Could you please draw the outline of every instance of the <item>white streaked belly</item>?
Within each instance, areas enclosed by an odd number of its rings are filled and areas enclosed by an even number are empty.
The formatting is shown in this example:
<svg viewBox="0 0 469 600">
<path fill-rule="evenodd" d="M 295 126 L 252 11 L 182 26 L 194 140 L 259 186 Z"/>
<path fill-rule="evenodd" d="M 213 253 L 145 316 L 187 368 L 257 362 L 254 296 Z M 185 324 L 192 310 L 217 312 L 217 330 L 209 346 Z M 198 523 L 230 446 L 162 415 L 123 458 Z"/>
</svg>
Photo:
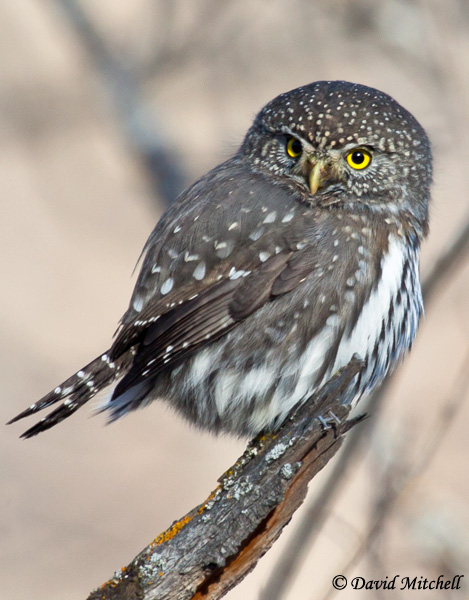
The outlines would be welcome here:
<svg viewBox="0 0 469 600">
<path fill-rule="evenodd" d="M 303 354 L 290 362 L 281 365 L 275 348 L 266 349 L 262 364 L 257 364 L 249 373 L 243 372 L 243 365 L 226 364 L 224 370 L 218 374 L 211 390 L 207 389 L 207 378 L 212 364 L 217 364 L 217 353 L 222 351 L 223 344 L 205 349 L 194 359 L 185 379 L 185 389 L 196 395 L 202 407 L 206 404 L 207 394 L 212 395 L 214 406 L 221 420 L 227 423 L 237 414 L 245 414 L 250 432 L 256 432 L 280 422 L 288 415 L 294 406 L 306 400 L 340 368 L 346 365 L 356 353 L 369 364 L 362 377 L 359 393 L 349 401 L 354 401 L 380 381 L 395 361 L 405 352 L 415 335 L 422 306 L 418 276 L 418 249 L 410 251 L 403 239 L 392 236 L 389 241 L 389 248 L 381 263 L 382 275 L 379 283 L 366 302 L 353 330 L 341 339 L 334 363 L 319 381 L 319 374 L 323 368 L 324 358 L 334 345 L 341 329 L 338 315 L 332 314 L 322 329 L 309 341 Z M 405 299 L 398 307 L 396 301 L 397 293 L 401 290 L 403 270 L 406 262 L 410 263 L 402 294 Z M 378 352 L 373 354 L 384 324 L 386 332 Z M 387 327 L 392 303 L 394 311 L 392 326 Z M 353 300 L 353 291 L 347 291 L 349 301 Z M 405 319 L 406 327 L 401 330 L 400 324 Z M 277 380 L 276 390 L 272 390 L 273 384 Z"/>
</svg>

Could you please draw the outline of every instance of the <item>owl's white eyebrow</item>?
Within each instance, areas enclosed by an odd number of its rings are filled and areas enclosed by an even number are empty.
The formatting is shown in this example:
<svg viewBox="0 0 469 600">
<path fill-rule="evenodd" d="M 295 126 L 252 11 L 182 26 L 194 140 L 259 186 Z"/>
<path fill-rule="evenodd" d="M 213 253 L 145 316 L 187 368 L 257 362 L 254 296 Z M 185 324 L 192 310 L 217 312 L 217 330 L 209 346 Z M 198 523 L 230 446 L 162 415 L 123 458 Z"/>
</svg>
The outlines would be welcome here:
<svg viewBox="0 0 469 600">
<path fill-rule="evenodd" d="M 282 128 L 274 134 L 278 137 L 291 136 L 295 138 L 300 141 L 302 145 L 304 150 L 309 151 L 314 150 L 314 146 L 310 143 L 310 141 L 301 136 L 298 132 L 293 132 L 290 128 L 286 127 L 282 127 Z"/>
<path fill-rule="evenodd" d="M 303 141 L 303 138 L 296 132 L 290 129 L 289 127 L 284 126 L 279 130 L 278 129 L 277 134 L 284 135 L 289 135 L 294 137 L 298 139 L 299 140 Z"/>
<path fill-rule="evenodd" d="M 373 153 L 377 152 L 377 148 L 371 144 L 363 143 L 352 142 L 348 144 L 343 146 L 342 148 L 337 148 L 342 152 L 346 152 L 354 149 L 358 149 L 362 148 L 367 150 L 372 153 Z"/>
</svg>

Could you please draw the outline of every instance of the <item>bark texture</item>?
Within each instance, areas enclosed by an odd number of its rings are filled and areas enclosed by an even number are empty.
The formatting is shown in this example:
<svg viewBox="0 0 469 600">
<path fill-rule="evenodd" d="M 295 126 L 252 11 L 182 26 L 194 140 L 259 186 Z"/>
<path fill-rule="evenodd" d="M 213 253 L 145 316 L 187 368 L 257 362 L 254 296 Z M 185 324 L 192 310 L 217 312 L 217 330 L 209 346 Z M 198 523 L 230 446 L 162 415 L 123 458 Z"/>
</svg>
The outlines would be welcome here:
<svg viewBox="0 0 469 600">
<path fill-rule="evenodd" d="M 364 365 L 355 357 L 345 368 L 340 371 L 287 421 L 277 433 L 261 436 L 252 441 L 243 455 L 219 480 L 219 484 L 204 502 L 193 509 L 150 543 L 131 563 L 89 596 L 87 600 L 209 600 L 219 599 L 241 581 L 273 544 L 295 511 L 303 503 L 309 481 L 321 470 L 338 450 L 346 433 L 357 420 L 347 421 L 350 408 L 341 403 L 341 395 L 348 384 Z"/>
</svg>

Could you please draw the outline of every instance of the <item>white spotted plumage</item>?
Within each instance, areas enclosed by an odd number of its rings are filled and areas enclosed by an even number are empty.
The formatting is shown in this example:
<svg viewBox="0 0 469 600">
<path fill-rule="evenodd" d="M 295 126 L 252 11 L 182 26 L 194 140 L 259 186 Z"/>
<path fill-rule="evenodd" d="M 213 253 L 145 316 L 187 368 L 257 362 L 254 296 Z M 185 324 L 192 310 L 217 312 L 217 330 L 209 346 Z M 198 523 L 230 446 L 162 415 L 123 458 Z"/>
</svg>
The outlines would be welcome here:
<svg viewBox="0 0 469 600">
<path fill-rule="evenodd" d="M 275 346 L 266 350 L 262 357 L 247 373 L 242 364 L 224 369 L 222 374 L 214 378 L 215 384 L 212 388 L 208 382 L 213 375 L 213 365 L 219 363 L 229 338 L 218 342 L 198 355 L 183 371 L 178 370 L 177 375 L 185 392 L 196 405 L 212 411 L 210 418 L 213 422 L 222 421 L 226 429 L 231 420 L 245 420 L 247 429 L 258 432 L 273 422 L 281 423 L 294 407 L 307 399 L 340 368 L 346 365 L 356 352 L 367 364 L 359 382 L 353 381 L 347 400 L 354 403 L 385 376 L 412 343 L 423 307 L 418 278 L 418 248 L 410 248 L 401 237 L 391 235 L 388 249 L 381 261 L 381 278 L 365 303 L 354 327 L 349 333 L 340 333 L 340 319 L 336 313 L 337 307 L 331 305 L 332 312 L 321 330 L 310 340 L 298 359 L 285 364 L 279 363 Z M 341 336 L 334 362 L 324 369 L 325 358 L 337 342 L 337 336 Z M 303 319 L 307 313 L 309 301 L 303 303 Z M 207 397 L 213 395 L 213 403 L 207 405 Z M 199 419 L 210 419 L 206 414 L 200 414 Z M 397 302 L 400 292 L 403 301 Z"/>
<path fill-rule="evenodd" d="M 22 418 L 58 402 L 63 404 L 25 434 L 27 438 L 62 421 L 107 386 L 114 386 L 107 407 L 113 420 L 157 398 L 168 402 L 194 423 L 211 430 L 251 435 L 264 428 L 276 428 L 293 407 L 304 401 L 355 353 L 365 360 L 366 367 L 348 389 L 345 400 L 351 402 L 373 388 L 412 343 L 422 308 L 418 269 L 418 249 L 428 230 L 428 206 L 431 177 L 431 151 L 426 134 L 414 118 L 386 94 L 348 82 L 317 82 L 276 97 L 258 115 L 238 152 L 187 189 L 168 209 L 150 236 L 132 298 L 111 348 L 17 417 Z M 367 153 L 370 159 L 368 167 L 356 171 L 347 160 L 351 152 Z"/>
</svg>

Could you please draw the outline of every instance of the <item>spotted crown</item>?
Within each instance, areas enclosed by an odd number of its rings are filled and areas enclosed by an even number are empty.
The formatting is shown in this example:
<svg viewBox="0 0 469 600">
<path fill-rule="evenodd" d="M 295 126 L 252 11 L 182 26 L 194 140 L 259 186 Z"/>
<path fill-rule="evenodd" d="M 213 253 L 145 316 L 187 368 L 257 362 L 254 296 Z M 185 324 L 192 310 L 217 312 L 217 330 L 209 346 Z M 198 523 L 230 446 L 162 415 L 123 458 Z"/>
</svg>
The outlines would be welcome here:
<svg viewBox="0 0 469 600">
<path fill-rule="evenodd" d="M 243 150 L 252 160 L 255 166 L 283 173 L 281 167 L 285 159 L 283 152 L 279 161 L 277 148 L 268 142 L 278 138 L 279 133 L 294 134 L 309 141 L 317 151 L 325 153 L 332 149 L 341 149 L 352 144 L 356 146 L 371 146 L 391 159 L 387 169 L 372 173 L 369 186 L 366 175 L 352 191 L 362 196 L 363 188 L 372 192 L 365 199 L 372 205 L 382 198 L 388 206 L 391 199 L 401 208 L 405 218 L 414 217 L 413 221 L 421 236 L 426 235 L 428 227 L 428 203 L 429 189 L 432 182 L 432 165 L 430 143 L 424 130 L 412 114 L 383 92 L 358 84 L 353 84 L 343 81 L 319 81 L 280 95 L 265 106 L 258 114 L 244 141 Z"/>
</svg>

